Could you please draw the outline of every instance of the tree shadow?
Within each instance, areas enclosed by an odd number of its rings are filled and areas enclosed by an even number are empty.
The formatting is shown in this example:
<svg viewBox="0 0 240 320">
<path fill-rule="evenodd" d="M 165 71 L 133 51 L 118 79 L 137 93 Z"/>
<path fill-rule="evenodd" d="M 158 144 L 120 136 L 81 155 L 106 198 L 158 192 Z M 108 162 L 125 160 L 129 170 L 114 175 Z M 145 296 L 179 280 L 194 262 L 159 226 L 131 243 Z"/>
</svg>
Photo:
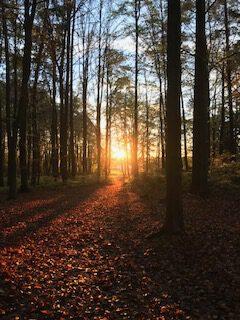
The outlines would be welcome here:
<svg viewBox="0 0 240 320">
<path fill-rule="evenodd" d="M 40 204 L 32 209 L 28 210 L 27 207 L 28 207 L 29 199 L 25 199 L 27 200 L 21 204 L 26 207 L 21 214 L 17 214 L 11 217 L 8 221 L 3 223 L 0 227 L 1 235 L 0 247 L 7 247 L 19 245 L 25 238 L 30 236 L 36 233 L 40 230 L 48 225 L 54 220 L 59 217 L 68 215 L 68 212 L 82 202 L 85 201 L 100 188 L 100 185 L 94 185 L 79 187 L 72 187 L 63 191 L 53 192 L 53 197 L 56 196 L 56 199 L 52 198 L 52 200 L 48 203 L 42 200 L 42 205 Z M 6 233 L 6 229 L 8 229 L 11 231 Z M 20 223 L 20 228 L 17 227 Z"/>
</svg>

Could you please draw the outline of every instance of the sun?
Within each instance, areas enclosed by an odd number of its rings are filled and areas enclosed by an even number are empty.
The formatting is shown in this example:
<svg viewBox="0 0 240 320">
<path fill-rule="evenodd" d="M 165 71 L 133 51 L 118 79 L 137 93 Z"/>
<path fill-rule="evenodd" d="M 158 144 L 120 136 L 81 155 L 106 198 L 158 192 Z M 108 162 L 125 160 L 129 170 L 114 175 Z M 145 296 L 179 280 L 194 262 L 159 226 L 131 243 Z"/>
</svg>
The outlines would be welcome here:
<svg viewBox="0 0 240 320">
<path fill-rule="evenodd" d="M 122 160 L 126 158 L 126 152 L 124 150 L 120 149 L 115 149 L 115 147 L 112 151 L 113 158 L 117 160 Z"/>
</svg>

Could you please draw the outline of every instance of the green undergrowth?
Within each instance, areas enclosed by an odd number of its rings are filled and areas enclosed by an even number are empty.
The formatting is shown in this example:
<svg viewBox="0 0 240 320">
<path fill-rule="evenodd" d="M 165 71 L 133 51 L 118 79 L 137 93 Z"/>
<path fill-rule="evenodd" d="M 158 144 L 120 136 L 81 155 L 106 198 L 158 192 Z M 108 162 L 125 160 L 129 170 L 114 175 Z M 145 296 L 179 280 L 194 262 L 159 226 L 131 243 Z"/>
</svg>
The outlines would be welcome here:
<svg viewBox="0 0 240 320">
<path fill-rule="evenodd" d="M 37 192 L 43 190 L 47 190 L 52 191 L 57 190 L 61 190 L 65 188 L 76 188 L 85 186 L 102 185 L 108 183 L 109 183 L 110 180 L 103 179 L 103 177 L 99 182 L 96 175 L 89 175 L 85 176 L 81 175 L 77 175 L 74 179 L 70 178 L 65 182 L 62 181 L 61 178 L 55 179 L 53 177 L 47 176 L 42 176 L 40 179 L 39 183 L 35 186 L 31 186 L 31 183 L 29 186 L 29 192 Z M 5 200 L 8 194 L 7 180 L 4 187 L 0 187 L 0 200 Z M 20 185 L 20 181 L 21 180 L 17 179 L 17 184 L 19 190 Z"/>
<path fill-rule="evenodd" d="M 209 194 L 217 192 L 224 192 L 227 194 L 234 194 L 240 192 L 240 162 L 225 164 L 220 166 L 211 168 L 209 175 Z M 132 180 L 128 185 L 130 189 L 137 192 L 141 197 L 147 199 L 145 200 L 153 201 L 157 199 L 164 200 L 166 196 L 166 182 L 165 175 L 161 174 L 152 174 L 147 175 L 143 173 L 136 178 Z M 187 172 L 183 172 L 182 179 L 182 186 L 183 194 L 190 193 L 191 191 L 191 171 Z"/>
</svg>

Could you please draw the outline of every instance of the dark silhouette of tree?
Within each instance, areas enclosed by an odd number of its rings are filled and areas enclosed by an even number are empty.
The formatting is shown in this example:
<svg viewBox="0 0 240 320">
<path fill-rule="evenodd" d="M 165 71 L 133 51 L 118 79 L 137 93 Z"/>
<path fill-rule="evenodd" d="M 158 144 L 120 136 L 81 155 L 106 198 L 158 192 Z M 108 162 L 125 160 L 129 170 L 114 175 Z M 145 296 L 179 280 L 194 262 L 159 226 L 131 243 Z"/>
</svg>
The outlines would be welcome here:
<svg viewBox="0 0 240 320">
<path fill-rule="evenodd" d="M 229 26 L 228 11 L 227 1 L 225 0 L 224 1 L 224 17 L 225 31 L 226 51 L 226 77 L 227 85 L 228 97 L 229 117 L 229 148 L 228 148 L 231 153 L 234 154 L 236 153 L 236 143 L 234 133 L 234 117 L 233 108 L 232 87 L 232 71 L 230 55 L 230 44 L 229 40 L 230 34 Z"/>
<path fill-rule="evenodd" d="M 133 138 L 133 142 L 132 163 L 132 172 L 134 176 L 137 176 L 138 172 L 138 80 L 139 68 L 138 64 L 139 56 L 139 32 L 140 34 L 139 27 L 139 23 L 141 4 L 141 0 L 135 0 L 134 5 L 135 30 L 135 86 L 134 90 L 135 92 L 134 113 L 134 117 Z"/>
<path fill-rule="evenodd" d="M 195 64 L 195 73 L 194 96 L 194 108 L 193 131 L 193 158 L 192 181 L 192 190 L 196 193 L 202 194 L 206 193 L 208 184 L 209 147 L 209 84 L 208 61 L 208 55 L 206 43 L 205 24 L 205 1 L 197 0 L 196 3 L 196 41 Z"/>
<path fill-rule="evenodd" d="M 3 33 L 4 37 L 5 53 L 6 79 L 5 80 L 5 95 L 6 117 L 6 129 L 7 133 L 8 155 L 8 176 L 9 194 L 9 198 L 15 198 L 17 191 L 17 170 L 16 157 L 17 135 L 16 113 L 16 109 L 11 110 L 10 97 L 10 88 L 11 84 L 10 79 L 10 61 L 9 42 L 8 38 L 9 38 L 7 22 L 5 6 L 3 4 L 2 9 Z M 16 103 L 15 106 L 16 108 Z"/>
<path fill-rule="evenodd" d="M 24 0 L 24 33 L 25 31 L 24 40 L 24 54 L 22 60 L 22 78 L 18 108 L 19 132 L 19 141 L 20 159 L 21 181 L 21 191 L 24 192 L 28 191 L 28 179 L 27 156 L 27 152 L 26 148 L 27 142 L 27 113 L 29 110 L 29 89 L 28 87 L 31 69 L 31 63 L 32 41 L 32 37 L 33 23 L 36 11 L 37 0 L 33 0 L 31 5 L 30 0 Z"/>
<path fill-rule="evenodd" d="M 163 230 L 170 233 L 178 233 L 183 231 L 184 227 L 182 203 L 182 194 L 181 186 L 182 182 L 181 165 L 181 127 L 180 104 L 181 82 L 181 66 L 180 57 L 181 35 L 181 15 L 180 0 L 168 0 L 168 20 L 167 43 L 167 93 L 166 116 L 167 125 L 166 136 L 166 168 L 167 190 L 167 203 L 165 223 L 163 227 Z"/>
</svg>

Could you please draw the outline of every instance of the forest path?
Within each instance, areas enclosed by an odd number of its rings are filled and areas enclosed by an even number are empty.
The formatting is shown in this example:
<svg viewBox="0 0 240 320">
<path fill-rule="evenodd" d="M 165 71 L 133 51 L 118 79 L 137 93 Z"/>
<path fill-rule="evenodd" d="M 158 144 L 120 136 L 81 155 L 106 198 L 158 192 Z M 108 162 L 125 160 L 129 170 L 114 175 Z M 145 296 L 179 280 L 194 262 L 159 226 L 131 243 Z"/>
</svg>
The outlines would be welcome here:
<svg viewBox="0 0 240 320">
<path fill-rule="evenodd" d="M 137 249 L 142 231 L 137 223 L 145 209 L 144 205 L 140 200 L 136 193 L 128 191 L 124 186 L 123 180 L 115 177 L 112 183 L 98 187 L 94 186 L 88 186 L 81 188 L 65 188 L 64 191 L 43 192 L 42 194 L 26 195 L 27 199 L 21 199 L 5 206 L 1 211 L 2 215 L 1 228 L 1 282 L 3 288 L 1 292 L 0 314 L 7 319 L 17 317 L 31 319 L 53 318 L 102 319 L 144 319 L 154 313 L 156 294 L 149 296 L 150 291 L 154 290 L 145 274 L 144 268 L 135 260 L 142 257 L 142 252 L 138 254 Z"/>
<path fill-rule="evenodd" d="M 219 237 L 209 240 L 209 235 L 201 229 L 195 230 L 197 236 L 187 235 L 182 238 L 171 238 L 156 240 L 150 240 L 145 237 L 160 227 L 164 205 L 159 203 L 158 208 L 150 208 L 143 199 L 119 178 L 108 184 L 97 186 L 65 187 L 58 190 L 44 190 L 21 196 L 19 200 L 3 204 L 0 210 L 1 217 L 0 228 L 2 234 L 0 252 L 0 315 L 2 319 L 151 319 L 201 319 L 197 316 L 207 311 L 205 319 L 219 312 L 229 314 L 230 309 L 233 315 L 238 292 L 232 289 L 232 282 L 236 283 L 235 270 L 221 271 L 224 262 L 219 266 L 214 259 L 222 258 L 222 243 L 219 244 Z M 227 283 L 222 290 L 223 281 L 219 280 L 224 275 Z M 227 234 L 224 234 L 225 246 L 229 246 Z M 209 262 L 209 254 L 214 254 L 214 258 Z M 232 251 L 236 245 L 231 238 Z M 195 202 L 194 206 L 201 208 L 201 204 Z M 235 250 L 231 256 L 236 257 Z"/>
</svg>

